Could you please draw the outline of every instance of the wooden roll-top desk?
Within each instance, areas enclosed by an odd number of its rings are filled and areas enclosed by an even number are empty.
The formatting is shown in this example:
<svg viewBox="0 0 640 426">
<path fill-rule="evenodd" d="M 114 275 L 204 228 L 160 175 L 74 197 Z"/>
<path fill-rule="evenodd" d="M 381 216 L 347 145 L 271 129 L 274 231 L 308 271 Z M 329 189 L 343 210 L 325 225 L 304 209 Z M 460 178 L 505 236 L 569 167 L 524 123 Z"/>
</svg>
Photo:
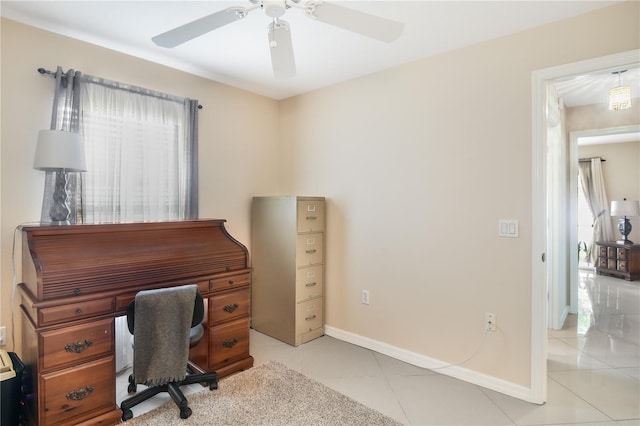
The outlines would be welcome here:
<svg viewBox="0 0 640 426">
<path fill-rule="evenodd" d="M 99 424 L 104 425 L 120 423 L 121 412 L 116 403 L 115 376 L 115 317 L 124 314 L 128 304 L 140 290 L 197 283 L 207 308 L 204 325 L 207 332 L 201 342 L 190 350 L 190 359 L 202 369 L 217 372 L 221 377 L 253 366 L 253 359 L 249 353 L 251 274 L 246 247 L 229 235 L 224 226 L 224 220 L 196 220 L 191 221 L 59 226 L 22 226 L 22 265 L 23 281 L 19 285 L 23 318 L 22 339 L 25 384 L 29 422 L 40 425 Z"/>
</svg>

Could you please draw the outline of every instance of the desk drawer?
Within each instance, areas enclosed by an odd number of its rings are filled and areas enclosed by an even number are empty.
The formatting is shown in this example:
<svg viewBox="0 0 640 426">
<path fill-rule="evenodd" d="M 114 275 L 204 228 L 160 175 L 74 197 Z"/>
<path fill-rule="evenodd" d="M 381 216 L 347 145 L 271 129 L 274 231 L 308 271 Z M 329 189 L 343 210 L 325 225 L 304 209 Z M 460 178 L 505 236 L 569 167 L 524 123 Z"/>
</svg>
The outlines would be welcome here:
<svg viewBox="0 0 640 426">
<path fill-rule="evenodd" d="M 69 422 L 74 419 L 83 420 L 82 415 L 92 412 L 97 413 L 102 408 L 113 408 L 115 404 L 115 382 L 114 378 L 115 358 L 112 356 L 77 367 L 66 369 L 59 372 L 42 375 L 41 417 L 46 425 Z"/>
<path fill-rule="evenodd" d="M 212 325 L 249 315 L 250 309 L 250 301 L 251 289 L 248 287 L 236 291 L 223 293 L 209 298 L 209 303 L 210 320 Z"/>
<path fill-rule="evenodd" d="M 230 362 L 247 357 L 249 353 L 249 318 L 242 319 L 221 325 L 210 329 L 210 345 L 209 352 L 210 356 L 209 367 L 213 371 L 218 367 Z"/>
<path fill-rule="evenodd" d="M 114 350 L 113 343 L 114 318 L 94 322 L 41 333 L 40 337 L 43 354 L 42 362 L 44 372 L 56 367 L 74 364 L 85 360 L 103 355 L 112 355 Z"/>
<path fill-rule="evenodd" d="M 250 273 L 245 274 L 237 275 L 214 279 L 210 281 L 210 289 L 212 292 L 230 289 L 235 288 L 246 285 L 250 284 Z"/>
<path fill-rule="evenodd" d="M 114 311 L 114 299 L 110 297 L 96 300 L 74 303 L 66 305 L 39 309 L 40 325 L 48 325 L 91 317 L 104 314 L 110 313 Z"/>
</svg>

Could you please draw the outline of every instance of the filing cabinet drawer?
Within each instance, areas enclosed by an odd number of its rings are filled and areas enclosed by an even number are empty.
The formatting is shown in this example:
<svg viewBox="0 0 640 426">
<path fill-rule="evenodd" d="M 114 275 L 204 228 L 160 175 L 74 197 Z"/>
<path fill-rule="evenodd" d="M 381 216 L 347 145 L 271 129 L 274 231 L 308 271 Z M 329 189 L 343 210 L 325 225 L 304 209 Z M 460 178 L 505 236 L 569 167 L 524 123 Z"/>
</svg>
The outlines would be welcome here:
<svg viewBox="0 0 640 426">
<path fill-rule="evenodd" d="M 48 325 L 92 317 L 103 314 L 114 312 L 114 298 L 105 298 L 90 301 L 74 303 L 66 305 L 40 309 L 39 313 L 41 325 Z"/>
<path fill-rule="evenodd" d="M 299 302 L 322 296 L 323 292 L 323 265 L 298 269 L 296 272 L 296 302 Z"/>
<path fill-rule="evenodd" d="M 214 327 L 210 331 L 210 363 L 209 368 L 213 371 L 218 367 L 235 360 L 245 358 L 249 353 L 249 318 L 242 319 Z"/>
<path fill-rule="evenodd" d="M 301 267 L 310 265 L 321 264 L 323 261 L 323 233 L 313 233 L 311 234 L 304 234 L 296 236 L 296 266 Z"/>
<path fill-rule="evenodd" d="M 112 355 L 114 350 L 113 344 L 114 318 L 110 318 L 86 324 L 68 327 L 62 329 L 42 332 L 40 337 L 43 354 L 42 360 L 43 373 L 53 368 L 76 364 L 90 358 L 106 355 Z"/>
<path fill-rule="evenodd" d="M 248 316 L 250 311 L 250 296 L 251 292 L 250 288 L 245 288 L 236 291 L 223 293 L 209 298 L 209 312 L 211 324 L 215 324 L 235 319 L 244 316 Z"/>
<path fill-rule="evenodd" d="M 115 404 L 115 383 L 114 379 L 115 361 L 114 355 L 81 366 L 67 369 L 49 374 L 42 374 L 41 379 L 42 383 L 41 396 L 43 400 L 41 417 L 46 425 L 69 422 L 75 418 L 82 419 L 83 414 L 90 413 L 94 414 L 99 413 L 101 409 L 105 411 L 112 410 Z"/>
<path fill-rule="evenodd" d="M 214 279 L 210 281 L 210 291 L 214 292 L 229 289 L 235 288 L 251 284 L 250 283 L 250 273 L 245 273 L 247 274 L 234 275 L 222 278 Z"/>
<path fill-rule="evenodd" d="M 296 335 L 303 334 L 316 329 L 322 327 L 323 323 L 323 298 L 315 299 L 297 304 L 296 311 Z"/>
<path fill-rule="evenodd" d="M 318 200 L 299 200 L 297 203 L 297 233 L 314 232 L 319 232 L 324 231 L 324 201 Z"/>
</svg>

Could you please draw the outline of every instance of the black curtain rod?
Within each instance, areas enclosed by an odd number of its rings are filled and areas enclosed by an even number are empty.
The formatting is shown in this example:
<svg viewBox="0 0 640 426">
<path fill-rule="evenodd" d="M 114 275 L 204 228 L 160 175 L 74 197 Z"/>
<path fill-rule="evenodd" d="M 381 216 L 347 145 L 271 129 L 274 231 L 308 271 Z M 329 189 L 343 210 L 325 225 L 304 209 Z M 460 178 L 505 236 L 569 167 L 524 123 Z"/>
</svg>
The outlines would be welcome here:
<svg viewBox="0 0 640 426">
<path fill-rule="evenodd" d="M 593 159 L 599 159 L 603 162 L 607 162 L 605 161 L 607 160 L 600 157 L 591 157 L 589 158 L 583 158 L 579 159 L 579 162 L 587 162 L 592 160 Z"/>
<path fill-rule="evenodd" d="M 55 73 L 51 71 L 41 67 L 36 70 L 42 75 L 46 75 L 55 76 Z M 197 107 L 199 110 L 204 108 L 203 107 L 201 104 L 200 104 L 199 103 Z M 67 75 L 67 74 L 63 72 L 62 75 L 62 76 L 66 77 Z"/>
</svg>

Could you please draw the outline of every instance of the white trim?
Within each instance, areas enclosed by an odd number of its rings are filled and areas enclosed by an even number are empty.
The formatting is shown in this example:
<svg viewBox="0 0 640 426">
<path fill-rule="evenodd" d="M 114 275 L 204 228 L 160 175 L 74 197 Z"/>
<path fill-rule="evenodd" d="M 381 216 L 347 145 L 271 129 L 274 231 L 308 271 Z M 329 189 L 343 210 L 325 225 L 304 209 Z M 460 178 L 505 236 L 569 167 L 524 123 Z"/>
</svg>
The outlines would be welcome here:
<svg viewBox="0 0 640 426">
<path fill-rule="evenodd" d="M 552 81 L 570 77 L 579 74 L 605 70 L 637 64 L 640 59 L 640 49 L 630 51 L 535 71 L 532 74 L 532 268 L 531 287 L 532 291 L 531 354 L 531 395 L 530 401 L 542 403 L 546 400 L 547 374 L 546 364 L 547 352 L 547 332 L 546 317 L 547 301 L 546 274 L 547 265 L 539 260 L 546 251 L 547 229 L 547 214 L 546 173 L 545 137 L 546 125 L 545 121 L 546 93 L 547 84 Z M 553 205 L 548 214 L 553 214 Z M 550 234 L 549 238 L 556 237 Z"/>
<path fill-rule="evenodd" d="M 335 338 L 391 357 L 399 360 L 422 368 L 429 369 L 441 368 L 448 365 L 448 363 L 406 350 L 378 341 L 330 326 L 325 326 L 325 334 Z M 452 377 L 520 399 L 528 401 L 529 393 L 529 389 L 521 385 L 509 382 L 459 366 L 452 366 L 444 369 L 437 370 L 438 373 Z"/>
</svg>

